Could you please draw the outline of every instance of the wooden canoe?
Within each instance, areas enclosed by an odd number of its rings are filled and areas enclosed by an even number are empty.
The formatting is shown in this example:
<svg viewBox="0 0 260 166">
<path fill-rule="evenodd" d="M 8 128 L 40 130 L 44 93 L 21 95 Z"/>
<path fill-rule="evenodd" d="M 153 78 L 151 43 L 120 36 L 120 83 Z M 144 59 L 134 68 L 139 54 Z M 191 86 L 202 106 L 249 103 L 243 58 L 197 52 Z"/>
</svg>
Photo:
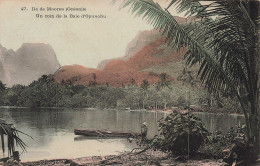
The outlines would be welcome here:
<svg viewBox="0 0 260 166">
<path fill-rule="evenodd" d="M 136 133 L 124 132 L 118 131 L 102 130 L 97 130 L 81 129 L 74 129 L 74 134 L 76 135 L 80 135 L 92 137 L 127 137 L 125 138 L 129 137 L 133 137 L 141 135 L 141 133 Z"/>
</svg>

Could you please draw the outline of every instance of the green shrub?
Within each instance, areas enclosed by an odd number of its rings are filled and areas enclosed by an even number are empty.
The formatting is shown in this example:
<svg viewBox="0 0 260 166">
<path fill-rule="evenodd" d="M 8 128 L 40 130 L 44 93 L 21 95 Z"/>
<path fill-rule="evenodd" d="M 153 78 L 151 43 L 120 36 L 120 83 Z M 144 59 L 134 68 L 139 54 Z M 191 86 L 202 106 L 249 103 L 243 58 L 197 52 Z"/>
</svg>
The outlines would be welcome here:
<svg viewBox="0 0 260 166">
<path fill-rule="evenodd" d="M 241 126 L 231 127 L 227 134 L 223 134 L 219 131 L 216 131 L 212 133 L 208 136 L 207 142 L 202 146 L 199 149 L 199 151 L 204 157 L 209 158 L 222 158 L 226 156 L 224 155 L 222 151 L 226 149 L 231 149 L 236 139 L 239 138 L 243 140 L 246 140 L 245 136 L 246 130 L 246 128 L 244 124 L 243 126 Z"/>
<path fill-rule="evenodd" d="M 183 96 L 179 96 L 177 100 L 177 106 L 183 109 L 184 108 L 186 107 L 186 101 L 184 97 Z"/>
<path fill-rule="evenodd" d="M 186 113 L 183 114 L 179 113 L 172 113 L 166 117 L 164 121 L 160 122 L 159 121 L 159 126 L 160 136 L 154 138 L 151 143 L 152 147 L 167 152 L 167 151 L 177 155 L 187 155 L 188 153 L 188 148 L 190 154 L 194 154 L 198 149 L 205 141 L 207 137 L 208 132 L 205 128 L 200 119 L 196 117 L 192 114 Z"/>
</svg>

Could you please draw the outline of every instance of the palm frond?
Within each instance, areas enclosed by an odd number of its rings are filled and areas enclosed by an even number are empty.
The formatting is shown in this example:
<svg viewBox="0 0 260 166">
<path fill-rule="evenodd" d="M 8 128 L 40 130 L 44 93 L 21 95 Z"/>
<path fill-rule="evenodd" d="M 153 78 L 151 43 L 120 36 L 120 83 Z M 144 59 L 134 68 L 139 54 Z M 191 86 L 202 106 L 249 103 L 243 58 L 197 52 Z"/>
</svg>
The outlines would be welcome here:
<svg viewBox="0 0 260 166">
<path fill-rule="evenodd" d="M 124 3 L 124 7 L 131 6 L 132 12 L 137 16 L 143 17 L 147 22 L 166 35 L 167 42 L 172 43 L 174 47 L 180 48 L 183 47 L 189 48 L 185 55 L 187 64 L 192 65 L 199 62 L 201 65 L 199 72 L 200 78 L 206 85 L 210 91 L 215 92 L 220 90 L 225 91 L 235 91 L 241 88 L 241 85 L 245 86 L 248 92 L 252 90 L 254 85 L 250 84 L 250 81 L 254 81 L 255 70 L 251 70 L 252 66 L 256 65 L 254 61 L 258 55 L 258 47 L 253 47 L 258 39 L 255 36 L 255 26 L 248 16 L 246 4 L 236 1 L 229 2 L 225 1 L 217 1 L 203 6 L 194 1 L 180 0 L 172 0 L 167 9 L 163 10 L 159 5 L 151 0 L 126 0 Z M 206 19 L 190 23 L 186 25 L 180 25 L 167 10 L 171 5 L 177 5 L 179 12 L 187 10 L 190 15 L 195 14 L 196 17 L 219 17 L 215 20 L 211 19 Z"/>
<path fill-rule="evenodd" d="M 214 77 L 214 80 L 218 82 L 213 87 L 221 89 L 226 89 L 225 82 L 229 82 L 233 86 L 239 84 L 234 84 L 234 79 L 232 78 L 232 74 L 227 71 L 223 70 L 222 66 L 219 66 L 218 61 L 218 57 L 214 53 L 214 49 L 204 44 L 213 36 L 205 36 L 204 32 L 208 30 L 208 26 L 202 23 L 193 25 L 201 28 L 196 29 L 192 28 L 188 29 L 188 26 L 180 25 L 174 18 L 170 13 L 164 10 L 156 3 L 151 0 L 127 0 L 124 6 L 131 5 L 132 12 L 137 16 L 142 16 L 148 23 L 152 24 L 155 28 L 160 30 L 167 37 L 167 41 L 173 43 L 175 47 L 180 48 L 184 46 L 188 47 L 188 51 L 186 54 L 188 64 L 193 64 L 199 62 L 203 64 L 200 69 L 203 81 L 210 77 Z M 211 82 L 213 79 L 209 79 L 207 82 Z"/>
<path fill-rule="evenodd" d="M 174 5 L 175 5 L 178 12 L 178 13 L 182 13 L 182 12 L 186 11 L 185 16 L 195 16 L 199 14 L 200 13 L 205 16 L 206 16 L 206 11 L 205 9 L 209 6 L 211 5 L 205 6 L 201 5 L 201 3 L 199 1 L 195 0 L 172 0 L 169 4 L 167 8 L 165 9 L 167 10 Z"/>
<path fill-rule="evenodd" d="M 156 3 L 151 0 L 127 0 L 125 1 L 124 2 L 123 7 L 130 6 L 131 4 L 132 13 L 134 13 L 136 17 L 137 16 L 142 16 L 147 22 L 148 23 L 152 25 L 157 29 L 159 29 L 162 33 L 166 35 L 167 41 L 173 44 L 174 42 L 174 46 L 179 48 L 184 46 L 182 45 L 184 44 L 194 49 L 198 52 L 200 52 L 204 54 L 209 54 L 206 52 L 208 51 L 203 48 L 201 44 L 197 42 L 186 33 L 183 28 L 181 24 L 180 26 L 177 21 L 174 18 L 169 12 L 164 10 Z"/>
<path fill-rule="evenodd" d="M 253 83 L 256 79 L 257 74 L 255 69 L 257 66 L 259 54 L 258 50 L 258 46 L 255 45 L 258 43 L 258 35 L 256 32 L 256 27 L 253 22 L 248 15 L 245 6 L 239 2 L 235 1 L 229 2 L 221 2 L 215 2 L 215 8 L 210 10 L 209 13 L 220 16 L 220 19 L 208 23 L 209 31 L 204 35 L 213 36 L 209 42 L 207 42 L 208 47 L 214 48 L 214 54 L 218 56 L 220 65 L 226 70 L 229 70 L 229 72 L 236 81 L 243 84 L 247 90 L 248 93 L 253 93 L 255 90 L 255 83 Z"/>
<path fill-rule="evenodd" d="M 15 150 L 15 145 L 21 147 L 22 150 L 25 151 L 26 151 L 26 146 L 27 146 L 19 136 L 18 132 L 22 133 L 28 136 L 30 136 L 18 130 L 11 124 L 7 124 L 5 121 L 1 120 L 0 126 L 1 142 L 2 147 L 2 151 L 5 152 L 5 143 L 4 138 L 5 134 L 7 136 L 7 140 L 8 154 L 11 155 L 12 155 Z"/>
</svg>

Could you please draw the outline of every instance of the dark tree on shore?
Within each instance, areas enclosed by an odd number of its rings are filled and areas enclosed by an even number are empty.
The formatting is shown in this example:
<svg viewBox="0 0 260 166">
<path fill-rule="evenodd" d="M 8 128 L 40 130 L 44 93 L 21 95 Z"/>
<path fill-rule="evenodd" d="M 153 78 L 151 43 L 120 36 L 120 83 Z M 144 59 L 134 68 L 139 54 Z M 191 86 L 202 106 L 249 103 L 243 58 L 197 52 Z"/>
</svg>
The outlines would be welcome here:
<svg viewBox="0 0 260 166">
<path fill-rule="evenodd" d="M 1 82 L 3 81 L 0 81 L 0 91 L 4 91 L 6 89 L 6 85 Z"/>
<path fill-rule="evenodd" d="M 1 80 L 0 82 L 0 104 L 4 103 L 3 102 L 3 96 L 6 89 L 5 83 L 4 85 Z"/>
</svg>

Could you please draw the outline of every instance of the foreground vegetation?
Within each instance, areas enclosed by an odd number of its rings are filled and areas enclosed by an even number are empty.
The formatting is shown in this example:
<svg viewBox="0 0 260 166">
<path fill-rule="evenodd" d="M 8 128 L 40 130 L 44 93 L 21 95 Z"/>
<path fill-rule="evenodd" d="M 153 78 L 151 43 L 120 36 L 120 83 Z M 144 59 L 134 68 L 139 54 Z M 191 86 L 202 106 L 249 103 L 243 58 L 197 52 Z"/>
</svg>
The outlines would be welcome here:
<svg viewBox="0 0 260 166">
<path fill-rule="evenodd" d="M 159 150 L 165 153 L 168 153 L 172 157 L 176 157 L 180 161 L 186 161 L 190 159 L 195 159 L 199 160 L 206 159 L 221 159 L 229 165 L 233 165 L 236 163 L 239 165 L 250 165 L 256 161 L 257 156 L 251 154 L 255 152 L 254 144 L 247 143 L 246 139 L 246 129 L 245 125 L 231 128 L 229 132 L 223 135 L 220 131 L 216 131 L 212 133 L 208 132 L 199 118 L 188 112 L 179 113 L 176 111 L 167 116 L 166 118 L 159 121 L 159 135 L 154 136 L 154 138 L 150 139 L 137 138 L 137 143 L 141 146 L 145 147 L 143 151 L 150 149 Z"/>
<path fill-rule="evenodd" d="M 191 66 L 198 63 L 200 67 L 198 74 L 208 91 L 216 95 L 223 94 L 236 97 L 243 111 L 245 117 L 247 130 L 247 142 L 255 145 L 258 150 L 255 154 L 260 154 L 260 139 L 259 128 L 260 124 L 259 101 L 259 70 L 260 66 L 259 55 L 259 33 L 260 29 L 259 22 L 259 12 L 260 2 L 247 0 L 237 1 L 213 1 L 208 4 L 202 4 L 196 0 L 184 1 L 176 0 L 171 0 L 167 8 L 163 8 L 157 3 L 152 0 L 127 0 L 123 2 L 123 7 L 130 6 L 132 13 L 143 18 L 149 23 L 166 35 L 167 41 L 169 45 L 175 48 L 180 49 L 184 47 L 188 49 L 185 54 L 187 64 Z M 194 18 L 191 22 L 184 25 L 178 23 L 171 13 L 172 7 L 180 13 L 184 13 L 188 16 Z"/>
</svg>

